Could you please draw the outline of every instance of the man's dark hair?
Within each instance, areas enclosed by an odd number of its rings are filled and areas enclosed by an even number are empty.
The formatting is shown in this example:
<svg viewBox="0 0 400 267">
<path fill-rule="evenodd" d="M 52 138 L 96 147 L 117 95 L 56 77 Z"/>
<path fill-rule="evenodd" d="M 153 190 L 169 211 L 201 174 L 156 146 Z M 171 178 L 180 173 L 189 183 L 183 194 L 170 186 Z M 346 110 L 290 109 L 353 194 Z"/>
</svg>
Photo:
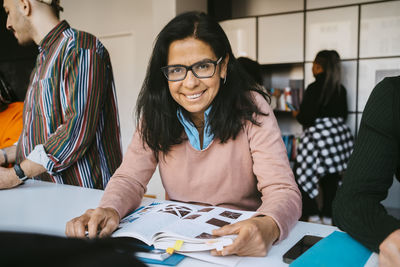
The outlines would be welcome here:
<svg viewBox="0 0 400 267">
<path fill-rule="evenodd" d="M 229 56 L 227 71 L 226 82 L 221 80 L 219 91 L 212 103 L 212 108 L 209 115 L 210 130 L 215 139 L 219 139 L 222 144 L 231 138 L 235 139 L 247 120 L 254 124 L 259 125 L 253 116 L 254 114 L 263 115 L 268 115 L 261 112 L 255 103 L 250 91 L 255 91 L 259 93 L 269 102 L 269 97 L 260 86 L 256 84 L 239 64 L 233 55 L 230 44 L 226 35 L 218 23 L 204 13 L 194 12 L 188 12 L 177 16 L 164 27 L 157 37 L 145 78 L 136 106 L 137 124 L 143 139 L 153 151 L 157 157 L 159 152 L 167 153 L 172 145 L 179 144 L 183 141 L 183 133 L 184 129 L 177 117 L 177 111 L 180 107 L 171 96 L 167 81 L 160 68 L 167 65 L 169 47 L 172 42 L 190 37 L 203 41 L 210 46 L 217 58 Z M 190 114 L 182 108 L 182 112 L 186 118 L 190 118 Z"/>
<path fill-rule="evenodd" d="M 51 6 L 52 8 L 54 13 L 59 20 L 60 18 L 60 12 L 64 10 L 63 9 L 60 5 L 58 0 L 58 3 L 57 1 L 53 1 Z"/>
</svg>

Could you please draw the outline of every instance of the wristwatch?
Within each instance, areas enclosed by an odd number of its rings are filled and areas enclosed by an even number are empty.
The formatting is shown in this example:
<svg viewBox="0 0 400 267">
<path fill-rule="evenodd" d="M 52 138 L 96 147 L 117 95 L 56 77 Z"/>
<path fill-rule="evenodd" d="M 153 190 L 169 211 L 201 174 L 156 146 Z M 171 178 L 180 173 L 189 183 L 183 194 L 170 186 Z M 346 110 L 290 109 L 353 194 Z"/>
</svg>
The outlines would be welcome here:
<svg viewBox="0 0 400 267">
<path fill-rule="evenodd" d="M 18 176 L 21 181 L 24 181 L 29 178 L 25 175 L 25 174 L 20 165 L 21 164 L 15 164 L 14 167 L 15 172 L 17 176 Z"/>
</svg>

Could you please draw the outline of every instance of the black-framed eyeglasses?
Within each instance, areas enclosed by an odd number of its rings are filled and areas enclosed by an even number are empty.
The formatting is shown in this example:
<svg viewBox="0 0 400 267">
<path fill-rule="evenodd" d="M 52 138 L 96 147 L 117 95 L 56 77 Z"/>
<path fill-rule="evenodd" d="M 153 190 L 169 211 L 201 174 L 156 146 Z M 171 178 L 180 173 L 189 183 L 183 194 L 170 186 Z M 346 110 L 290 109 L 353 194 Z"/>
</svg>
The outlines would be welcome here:
<svg viewBox="0 0 400 267">
<path fill-rule="evenodd" d="M 214 61 L 209 59 L 197 62 L 189 66 L 181 65 L 180 64 L 174 65 L 170 65 L 162 67 L 161 69 L 166 78 L 170 81 L 180 81 L 185 79 L 188 71 L 192 71 L 193 75 L 199 79 L 208 78 L 212 77 L 215 73 L 216 67 L 222 60 L 222 56 L 218 60 Z"/>
</svg>

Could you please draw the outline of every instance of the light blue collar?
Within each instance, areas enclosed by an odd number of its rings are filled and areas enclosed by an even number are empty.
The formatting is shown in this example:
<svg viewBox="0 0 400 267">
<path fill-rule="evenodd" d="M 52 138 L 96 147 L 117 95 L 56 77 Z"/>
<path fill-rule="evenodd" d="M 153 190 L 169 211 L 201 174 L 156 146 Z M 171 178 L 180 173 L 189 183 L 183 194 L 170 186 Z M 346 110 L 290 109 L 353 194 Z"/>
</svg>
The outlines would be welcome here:
<svg viewBox="0 0 400 267">
<path fill-rule="evenodd" d="M 203 136 L 203 146 L 204 147 L 200 148 L 200 140 L 198 131 L 193 123 L 185 118 L 183 115 L 182 110 L 179 108 L 177 111 L 177 116 L 179 120 L 184 127 L 184 129 L 188 137 L 190 143 L 195 149 L 200 150 L 207 148 L 212 141 L 214 137 L 214 136 L 210 131 L 210 129 L 208 117 L 211 110 L 211 105 L 205 112 L 204 114 L 205 124 Z"/>
</svg>

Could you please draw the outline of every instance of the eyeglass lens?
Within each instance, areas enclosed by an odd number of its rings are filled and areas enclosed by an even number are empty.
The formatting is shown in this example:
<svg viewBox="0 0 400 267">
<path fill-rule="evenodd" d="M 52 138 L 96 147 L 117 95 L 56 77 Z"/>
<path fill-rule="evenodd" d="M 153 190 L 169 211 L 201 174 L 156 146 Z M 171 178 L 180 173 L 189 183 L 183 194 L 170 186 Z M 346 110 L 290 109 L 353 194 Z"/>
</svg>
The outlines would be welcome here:
<svg viewBox="0 0 400 267">
<path fill-rule="evenodd" d="M 176 81 L 185 79 L 188 70 L 192 70 L 193 74 L 198 78 L 208 78 L 213 76 L 214 74 L 216 65 L 214 63 L 210 62 L 199 62 L 189 67 L 183 66 L 170 66 L 166 68 L 166 74 L 168 79 Z"/>
</svg>

